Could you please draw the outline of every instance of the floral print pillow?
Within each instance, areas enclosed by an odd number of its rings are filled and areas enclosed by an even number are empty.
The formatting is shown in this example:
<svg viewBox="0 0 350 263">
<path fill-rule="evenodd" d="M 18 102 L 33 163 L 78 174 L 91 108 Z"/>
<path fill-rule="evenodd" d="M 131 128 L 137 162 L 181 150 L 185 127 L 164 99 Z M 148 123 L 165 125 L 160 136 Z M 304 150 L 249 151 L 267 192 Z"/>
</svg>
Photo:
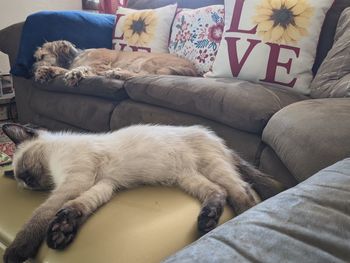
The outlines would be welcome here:
<svg viewBox="0 0 350 263">
<path fill-rule="evenodd" d="M 116 14 L 116 19 L 113 36 L 113 49 L 121 51 L 139 51 L 150 52 L 169 53 L 168 45 L 172 23 L 178 6 L 175 4 L 156 9 L 137 10 L 121 7 L 118 8 Z"/>
<path fill-rule="evenodd" d="M 210 70 L 217 54 L 224 28 L 224 5 L 214 5 L 197 9 L 180 9 L 175 18 L 172 28 L 172 32 L 170 40 L 169 48 L 169 52 L 185 58 L 193 62 L 200 74 L 204 74 Z"/>
</svg>

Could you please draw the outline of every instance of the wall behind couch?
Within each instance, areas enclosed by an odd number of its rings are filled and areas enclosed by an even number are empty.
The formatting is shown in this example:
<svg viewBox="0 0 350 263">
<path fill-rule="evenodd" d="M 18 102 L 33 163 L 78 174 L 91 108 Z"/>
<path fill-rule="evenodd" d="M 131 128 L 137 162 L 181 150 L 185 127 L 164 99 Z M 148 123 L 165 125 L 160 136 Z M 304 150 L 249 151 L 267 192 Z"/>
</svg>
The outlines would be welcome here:
<svg viewBox="0 0 350 263">
<path fill-rule="evenodd" d="M 28 15 L 38 11 L 47 10 L 82 10 L 82 0 L 34 0 L 36 1 L 28 0 L 0 0 L 0 30 L 14 23 L 20 22 L 25 20 Z M 8 57 L 4 54 L 0 52 L 0 72 L 9 72 L 9 66 Z"/>
</svg>

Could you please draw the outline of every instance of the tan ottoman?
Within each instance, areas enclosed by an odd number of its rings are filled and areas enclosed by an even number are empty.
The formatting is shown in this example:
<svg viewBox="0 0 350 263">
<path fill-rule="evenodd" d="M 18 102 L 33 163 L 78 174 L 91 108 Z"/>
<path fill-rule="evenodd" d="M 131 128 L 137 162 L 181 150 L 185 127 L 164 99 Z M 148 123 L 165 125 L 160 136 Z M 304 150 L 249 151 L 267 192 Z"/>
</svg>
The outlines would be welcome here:
<svg viewBox="0 0 350 263">
<path fill-rule="evenodd" d="M 139 262 L 145 263 L 152 262 L 159 262 L 197 239 L 196 221 L 200 208 L 200 202 L 176 188 L 156 187 L 141 187 L 141 188 L 120 192 L 108 203 L 97 211 L 81 228 L 74 242 L 65 251 L 55 251 L 48 248 L 46 244 L 42 245 L 36 261 L 54 263 L 70 262 L 75 263 L 82 262 L 86 263 L 93 262 L 124 262 L 128 263 Z M 38 205 L 47 197 L 49 193 L 39 192 L 34 192 L 18 188 L 14 180 L 0 176 L 0 255 L 14 238 L 16 233 Z M 232 209 L 226 207 L 220 223 L 227 221 L 233 217 Z"/>
</svg>

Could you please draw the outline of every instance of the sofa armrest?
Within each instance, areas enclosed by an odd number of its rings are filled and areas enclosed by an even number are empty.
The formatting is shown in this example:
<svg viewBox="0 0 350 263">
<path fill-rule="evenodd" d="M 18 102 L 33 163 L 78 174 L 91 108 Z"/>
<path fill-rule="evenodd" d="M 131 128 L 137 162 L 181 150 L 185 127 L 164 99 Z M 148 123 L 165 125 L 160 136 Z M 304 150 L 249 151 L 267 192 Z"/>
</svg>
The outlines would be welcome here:
<svg viewBox="0 0 350 263">
<path fill-rule="evenodd" d="M 335 98 L 350 97 L 350 73 L 344 73 L 347 67 L 348 72 L 350 68 L 349 63 L 345 63 L 340 64 L 343 65 L 342 73 L 339 72 L 333 75 L 331 74 L 336 72 L 334 71 L 330 72 L 326 72 L 323 74 L 318 74 L 315 78 L 312 84 L 311 97 L 316 98 Z M 339 74 L 344 74 L 346 74 L 340 77 L 339 78 Z M 333 61 L 336 63 L 338 61 Z M 338 62 L 339 64 L 339 59 Z"/>
<path fill-rule="evenodd" d="M 10 60 L 10 62 L 11 68 L 15 63 L 16 59 L 21 37 L 22 28 L 24 23 L 22 22 L 10 26 L 1 30 L 0 31 L 0 51 L 8 55 Z"/>
<path fill-rule="evenodd" d="M 350 156 L 350 98 L 326 99 L 309 100 L 292 104 L 279 111 L 271 118 L 263 132 L 263 141 L 273 149 L 285 165 L 298 181 L 303 181 L 316 172 L 329 165 L 335 162 Z"/>
<path fill-rule="evenodd" d="M 348 203 L 350 196 L 350 158 L 328 167 L 297 186 L 267 200 L 214 230 L 190 246 L 167 259 L 164 263 L 226 263 L 236 262 L 243 263 L 264 262 L 268 263 L 291 262 L 349 262 L 350 254 L 350 211 Z"/>
<path fill-rule="evenodd" d="M 350 8 L 347 8 L 342 14 L 339 21 L 333 47 L 328 53 L 311 84 L 311 92 L 310 96 L 313 98 L 325 98 L 329 97 L 332 98 L 336 97 L 340 98 L 345 97 L 350 97 L 350 65 L 349 61 L 350 55 L 350 48 L 349 44 L 350 38 L 350 33 L 349 29 L 350 23 Z"/>
</svg>

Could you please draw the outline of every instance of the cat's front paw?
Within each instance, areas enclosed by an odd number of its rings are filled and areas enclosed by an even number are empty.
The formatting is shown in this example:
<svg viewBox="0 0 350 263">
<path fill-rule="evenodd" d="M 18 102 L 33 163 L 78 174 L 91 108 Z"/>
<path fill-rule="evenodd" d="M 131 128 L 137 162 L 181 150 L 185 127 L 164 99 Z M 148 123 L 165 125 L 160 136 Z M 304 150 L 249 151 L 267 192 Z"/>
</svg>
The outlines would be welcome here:
<svg viewBox="0 0 350 263">
<path fill-rule="evenodd" d="M 48 246 L 53 249 L 63 249 L 67 247 L 71 243 L 75 237 L 77 233 L 78 228 L 82 220 L 82 213 L 79 209 L 72 207 L 64 208 L 58 212 L 53 220 L 50 224 L 47 233 L 46 242 Z"/>
<path fill-rule="evenodd" d="M 223 206 L 219 204 L 212 204 L 208 203 L 210 204 L 205 205 L 201 210 L 197 220 L 198 224 L 198 230 L 201 235 L 205 234 L 214 229 L 217 225 L 220 217 L 223 211 Z"/>
<path fill-rule="evenodd" d="M 89 69 L 86 67 L 78 67 L 80 68 L 73 69 L 67 72 L 64 77 L 64 80 L 67 85 L 68 86 L 73 87 L 78 85 L 80 81 L 84 79 L 88 76 L 89 76 Z"/>
<path fill-rule="evenodd" d="M 38 68 L 37 68 L 34 73 L 34 77 L 35 81 L 42 83 L 46 83 L 53 79 L 56 76 L 54 70 L 49 66 L 42 66 Z"/>
</svg>

